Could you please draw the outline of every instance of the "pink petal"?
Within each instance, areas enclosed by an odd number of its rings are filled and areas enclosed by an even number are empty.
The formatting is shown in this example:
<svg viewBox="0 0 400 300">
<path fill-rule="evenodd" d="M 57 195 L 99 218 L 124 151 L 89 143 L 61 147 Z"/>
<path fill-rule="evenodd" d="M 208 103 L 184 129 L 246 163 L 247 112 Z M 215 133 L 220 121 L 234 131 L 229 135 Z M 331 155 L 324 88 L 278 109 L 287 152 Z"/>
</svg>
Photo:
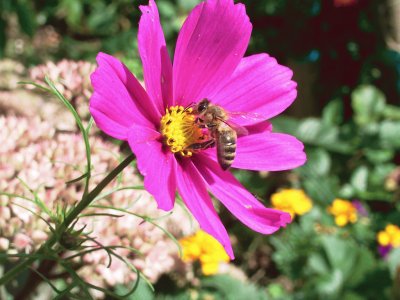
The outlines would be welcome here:
<svg viewBox="0 0 400 300">
<path fill-rule="evenodd" d="M 129 120 L 126 116 L 120 120 L 118 115 L 115 115 L 111 112 L 108 114 L 94 108 L 102 102 L 102 101 L 106 102 L 107 100 L 102 96 L 94 92 L 90 100 L 90 112 L 93 117 L 98 128 L 112 137 L 121 140 L 127 140 L 127 137 L 130 124 L 126 124 L 125 120 Z M 92 103 L 96 103 L 93 106 Z"/>
<path fill-rule="evenodd" d="M 228 82 L 212 95 L 209 96 L 209 100 L 224 107 L 227 111 L 238 112 L 256 113 L 263 117 L 263 119 L 268 119 L 277 115 L 286 109 L 294 100 L 297 94 L 295 82 L 291 80 L 293 73 L 289 68 L 279 65 L 275 59 L 265 54 L 259 54 L 243 58 L 237 68 Z M 252 122 L 250 114 L 249 120 L 240 124 L 242 125 L 260 122 L 259 118 Z"/>
<path fill-rule="evenodd" d="M 244 169 L 255 170 L 276 171 L 292 169 L 304 164 L 306 160 L 306 156 L 304 152 L 304 147 L 302 143 L 294 137 L 290 135 L 278 133 L 272 133 L 268 131 L 238 138 L 237 144 L 236 157 L 232 165 L 232 167 Z"/>
<path fill-rule="evenodd" d="M 215 238 L 220 242 L 231 259 L 234 259 L 234 256 L 228 233 L 219 218 L 215 210 L 210 197 L 206 189 L 205 183 L 198 171 L 193 164 L 191 160 L 187 159 L 182 159 L 177 170 L 177 181 L 179 193 L 181 196 L 185 204 L 199 223 L 201 228 Z"/>
<path fill-rule="evenodd" d="M 99 128 L 108 134 L 119 139 L 126 140 L 128 129 L 131 125 L 136 124 L 148 127 L 152 127 L 155 122 L 159 122 L 161 116 L 138 81 L 122 63 L 117 59 L 109 55 L 100 52 L 97 57 L 98 67 L 91 77 L 94 93 L 90 100 L 90 110 Z"/>
<path fill-rule="evenodd" d="M 273 128 L 271 123 L 267 121 L 263 121 L 255 124 L 249 125 L 251 126 L 246 126 L 247 132 L 248 130 L 248 135 L 271 132 Z"/>
<path fill-rule="evenodd" d="M 172 65 L 166 46 L 164 35 L 162 29 L 156 4 L 154 0 L 150 0 L 148 6 L 139 6 L 142 14 L 139 24 L 138 37 L 138 46 L 143 66 L 144 79 L 146 86 L 146 91 L 155 103 L 162 115 L 165 111 L 165 107 L 173 105 L 172 100 Z"/>
<path fill-rule="evenodd" d="M 249 192 L 242 186 L 230 172 L 224 171 L 221 168 L 215 161 L 209 159 L 203 155 L 197 155 L 194 161 L 196 166 L 203 177 L 206 181 L 209 188 L 213 195 L 223 203 L 225 207 L 243 223 L 253 230 L 265 234 L 270 234 L 276 231 L 280 228 L 291 222 L 291 218 L 288 213 L 279 211 L 274 209 L 266 208 Z"/>
<path fill-rule="evenodd" d="M 195 7 L 186 20 L 179 34 L 175 52 L 173 68 L 174 90 L 174 98 L 179 104 L 184 106 L 197 101 L 215 92 L 231 75 L 239 63 L 243 56 L 248 44 L 252 27 L 246 14 L 244 5 L 240 4 L 234 5 L 232 0 L 222 0 L 218 1 L 210 1 L 204 2 Z"/>
<path fill-rule="evenodd" d="M 159 141 L 160 137 L 160 133 L 152 129 L 136 126 L 132 126 L 128 135 L 128 141 L 131 148 L 137 158 L 137 165 L 140 172 L 144 177 L 144 185 L 146 190 L 153 195 L 158 204 L 159 208 L 167 211 L 173 208 L 175 199 L 176 183 L 176 179 L 175 175 L 176 169 L 176 160 L 172 152 L 163 149 L 163 144 Z"/>
</svg>

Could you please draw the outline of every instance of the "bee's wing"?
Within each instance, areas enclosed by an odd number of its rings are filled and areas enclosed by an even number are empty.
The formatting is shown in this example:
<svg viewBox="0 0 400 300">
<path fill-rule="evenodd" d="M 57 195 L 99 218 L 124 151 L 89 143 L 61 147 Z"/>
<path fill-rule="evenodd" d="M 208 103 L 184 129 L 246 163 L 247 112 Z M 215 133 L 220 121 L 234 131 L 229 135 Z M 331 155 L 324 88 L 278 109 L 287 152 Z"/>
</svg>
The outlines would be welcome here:
<svg viewBox="0 0 400 300">
<path fill-rule="evenodd" d="M 229 121 L 232 122 L 241 124 L 241 126 L 248 125 L 260 122 L 266 120 L 265 116 L 262 115 L 257 113 L 243 112 L 228 112 Z"/>
<path fill-rule="evenodd" d="M 229 119 L 229 120 L 225 122 L 228 126 L 229 126 L 234 130 L 236 131 L 237 135 L 242 136 L 248 135 L 249 132 L 248 131 L 246 128 L 236 123 Z"/>
</svg>

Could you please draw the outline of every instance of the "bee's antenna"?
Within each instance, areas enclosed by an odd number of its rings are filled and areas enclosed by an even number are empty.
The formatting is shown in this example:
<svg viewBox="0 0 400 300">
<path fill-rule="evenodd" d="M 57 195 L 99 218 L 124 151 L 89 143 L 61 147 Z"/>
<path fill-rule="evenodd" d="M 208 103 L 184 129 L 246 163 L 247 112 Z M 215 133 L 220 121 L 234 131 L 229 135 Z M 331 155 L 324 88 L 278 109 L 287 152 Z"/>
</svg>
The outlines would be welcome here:
<svg viewBox="0 0 400 300">
<path fill-rule="evenodd" d="M 184 112 L 185 112 L 190 108 L 194 107 L 196 104 L 197 103 L 193 102 L 189 104 L 189 105 L 184 108 Z"/>
</svg>

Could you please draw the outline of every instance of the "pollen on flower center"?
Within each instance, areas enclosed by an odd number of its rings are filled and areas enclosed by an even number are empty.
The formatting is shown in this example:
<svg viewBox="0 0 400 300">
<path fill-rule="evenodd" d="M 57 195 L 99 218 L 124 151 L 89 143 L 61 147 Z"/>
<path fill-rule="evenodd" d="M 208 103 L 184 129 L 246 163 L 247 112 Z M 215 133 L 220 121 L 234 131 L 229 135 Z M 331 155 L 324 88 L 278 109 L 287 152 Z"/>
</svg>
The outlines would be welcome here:
<svg viewBox="0 0 400 300">
<path fill-rule="evenodd" d="M 168 146 L 173 153 L 178 153 L 185 157 L 193 156 L 194 151 L 187 148 L 194 143 L 204 142 L 208 137 L 199 126 L 197 126 L 195 122 L 196 116 L 192 112 L 192 108 L 185 109 L 183 106 L 174 106 L 166 109 L 166 114 L 161 118 L 160 127 L 160 131 L 164 139 L 164 143 Z"/>
</svg>

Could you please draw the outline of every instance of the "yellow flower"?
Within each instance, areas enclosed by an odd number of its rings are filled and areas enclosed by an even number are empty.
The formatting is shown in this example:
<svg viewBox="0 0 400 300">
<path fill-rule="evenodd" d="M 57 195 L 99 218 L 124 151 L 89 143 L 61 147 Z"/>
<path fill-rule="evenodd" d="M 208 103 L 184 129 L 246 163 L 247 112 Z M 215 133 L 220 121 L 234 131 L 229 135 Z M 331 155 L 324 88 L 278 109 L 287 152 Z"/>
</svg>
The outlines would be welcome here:
<svg viewBox="0 0 400 300">
<path fill-rule="evenodd" d="M 222 245 L 214 238 L 208 234 L 201 230 L 198 230 L 194 235 L 181 239 L 179 242 L 183 249 L 183 255 L 182 259 L 186 262 L 192 262 L 198 260 L 200 261 L 202 272 L 205 275 L 212 275 L 218 272 L 220 263 L 225 262 L 229 262 L 229 257 L 226 253 Z"/>
<path fill-rule="evenodd" d="M 284 211 L 289 213 L 293 219 L 295 215 L 302 215 L 306 213 L 311 210 L 312 206 L 312 200 L 307 196 L 303 190 L 299 189 L 282 189 L 280 192 L 274 193 L 271 197 L 271 202 L 273 207 L 279 210 Z"/>
<path fill-rule="evenodd" d="M 355 206 L 349 201 L 336 198 L 338 199 L 335 199 L 330 207 L 328 207 L 328 212 L 334 216 L 335 218 L 335 222 L 338 226 L 343 227 L 349 223 L 355 223 L 357 220 L 357 210 Z"/>
<path fill-rule="evenodd" d="M 379 232 L 378 232 L 377 236 L 377 240 L 380 245 L 386 247 L 386 246 L 390 246 L 394 248 L 396 248 L 400 247 L 400 229 L 397 225 L 389 224 L 384 228 L 386 229 Z"/>
</svg>

